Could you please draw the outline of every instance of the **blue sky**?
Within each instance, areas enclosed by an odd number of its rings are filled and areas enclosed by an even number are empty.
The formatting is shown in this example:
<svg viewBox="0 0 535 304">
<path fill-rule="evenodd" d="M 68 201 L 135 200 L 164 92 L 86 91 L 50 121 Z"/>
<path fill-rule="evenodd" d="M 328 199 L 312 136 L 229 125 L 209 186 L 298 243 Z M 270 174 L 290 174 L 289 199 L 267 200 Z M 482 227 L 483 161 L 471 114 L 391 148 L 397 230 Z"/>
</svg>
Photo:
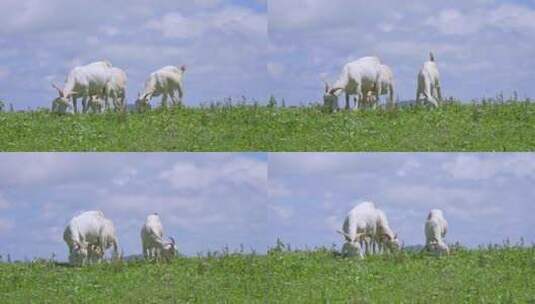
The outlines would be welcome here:
<svg viewBox="0 0 535 304">
<path fill-rule="evenodd" d="M 430 209 L 441 208 L 449 224 L 449 231 L 445 241 L 449 243 L 459 242 L 468 247 L 490 244 L 500 244 L 507 239 L 517 243 L 522 236 L 527 244 L 535 244 L 535 219 L 533 215 L 535 211 L 535 154 L 421 154 L 417 153 L 401 154 L 382 153 L 358 154 L 297 153 L 293 154 L 269 154 L 269 190 L 270 194 L 269 211 L 270 233 L 274 239 L 278 238 L 297 247 L 329 246 L 336 243 L 339 249 L 344 240 L 335 231 L 340 228 L 348 211 L 361 201 L 372 201 L 387 214 L 391 227 L 408 246 L 425 243 L 423 228 L 426 217 Z"/>
<path fill-rule="evenodd" d="M 534 221 L 535 207 L 535 154 L 404 154 L 270 153 L 179 153 L 127 154 L 3 153 L 0 157 L 0 255 L 9 253 L 15 259 L 50 257 L 54 252 L 61 261 L 66 258 L 67 247 L 62 239 L 63 230 L 71 217 L 81 211 L 100 209 L 115 223 L 121 247 L 126 255 L 140 254 L 139 231 L 147 215 L 156 212 L 160 213 L 167 235 L 175 236 L 180 252 L 189 255 L 225 248 L 239 249 L 242 244 L 246 250 L 253 249 L 260 253 L 273 246 L 278 237 L 296 247 L 341 245 L 342 241 L 336 230 L 340 228 L 346 213 L 356 204 L 364 200 L 372 200 L 386 212 L 392 227 L 407 245 L 424 243 L 423 224 L 428 211 L 433 208 L 442 208 L 451 226 L 446 240 L 472 247 L 506 240 L 519 241 L 522 236 L 528 244 L 535 242 Z"/>
<path fill-rule="evenodd" d="M 163 66 L 186 64 L 189 68 L 184 80 L 186 88 L 185 104 L 192 105 L 230 97 L 239 99 L 243 96 L 265 102 L 271 93 L 288 104 L 303 104 L 320 100 L 322 95 L 322 78 L 334 82 L 346 62 L 367 55 L 376 55 L 393 68 L 400 99 L 414 99 L 416 75 L 430 50 L 435 52 L 442 74 L 444 95 L 466 99 L 491 97 L 502 91 L 508 96 L 516 89 L 520 97 L 535 96 L 533 82 L 535 78 L 535 0 L 513 1 L 476 0 L 430 1 L 417 0 L 410 2 L 379 0 L 363 5 L 361 1 L 337 0 L 328 1 L 306 0 L 160 0 L 156 1 L 140 0 L 75 1 L 59 0 L 5 0 L 0 2 L 0 99 L 13 103 L 16 109 L 40 106 L 49 107 L 55 93 L 49 84 L 53 81 L 61 84 L 72 67 L 105 58 L 126 71 L 129 77 L 128 100 L 132 102 L 149 73 Z"/>
<path fill-rule="evenodd" d="M 223 249 L 226 245 L 231 249 L 239 249 L 242 244 L 247 252 L 252 248 L 262 253 L 272 244 L 266 235 L 267 203 L 267 158 L 265 154 L 212 153 L 200 154 L 105 154 L 72 154 L 52 153 L 4 154 L 0 155 L 0 254 L 10 254 L 13 259 L 40 257 L 50 257 L 54 252 L 60 260 L 66 260 L 67 248 L 62 238 L 64 228 L 72 216 L 83 210 L 101 210 L 114 222 L 121 247 L 126 255 L 141 253 L 140 229 L 147 215 L 154 212 L 159 213 L 167 235 L 175 237 L 179 250 L 188 255 Z"/>
<path fill-rule="evenodd" d="M 391 0 L 361 1 L 335 0 L 328 1 L 306 0 L 270 0 L 268 4 L 269 11 L 270 59 L 268 70 L 273 79 L 276 96 L 284 96 L 289 103 L 321 100 L 322 78 L 334 83 L 345 63 L 363 56 L 375 55 L 392 68 L 395 75 L 399 97 L 403 100 L 415 98 L 417 73 L 428 56 L 429 50 L 434 52 L 441 72 L 443 94 L 469 100 L 473 98 L 492 97 L 501 91 L 510 95 L 513 90 L 517 90 L 520 97 L 535 96 L 534 80 L 535 74 L 535 1 L 460 0 L 444 1 L 395 1 Z"/>
</svg>

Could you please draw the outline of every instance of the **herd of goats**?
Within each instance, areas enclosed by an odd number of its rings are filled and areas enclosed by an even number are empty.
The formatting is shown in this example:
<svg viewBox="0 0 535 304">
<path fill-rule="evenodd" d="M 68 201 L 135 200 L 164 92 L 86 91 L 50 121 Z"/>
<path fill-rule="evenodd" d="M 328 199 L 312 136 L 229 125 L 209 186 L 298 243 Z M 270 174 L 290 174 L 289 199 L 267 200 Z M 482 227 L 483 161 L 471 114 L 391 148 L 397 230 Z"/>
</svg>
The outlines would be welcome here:
<svg viewBox="0 0 535 304">
<path fill-rule="evenodd" d="M 385 213 L 372 202 L 362 202 L 353 208 L 346 216 L 342 229 L 337 231 L 344 237 L 345 242 L 342 248 L 342 254 L 346 256 L 357 256 L 362 258 L 366 255 L 377 254 L 396 251 L 400 249 L 401 243 L 390 227 Z M 119 248 L 115 228 L 112 221 L 105 217 L 102 211 L 87 211 L 79 214 L 71 219 L 64 232 L 63 237 L 69 249 L 69 262 L 74 265 L 81 265 L 99 262 L 103 260 L 106 250 L 112 249 L 112 259 L 120 258 L 118 252 Z M 164 238 L 163 226 L 158 214 L 154 213 L 147 216 L 146 220 L 141 229 L 142 252 L 145 259 L 168 260 L 176 255 L 176 242 L 172 237 Z M 438 254 L 449 254 L 449 249 L 444 240 L 448 228 L 448 224 L 443 215 L 442 211 L 438 209 L 432 209 L 429 214 L 425 223 L 425 233 L 426 241 L 425 250 Z"/>
<path fill-rule="evenodd" d="M 71 108 L 78 114 L 77 99 L 82 98 L 82 112 L 86 113 L 91 110 L 96 113 L 102 112 L 103 109 L 111 109 L 110 100 L 113 102 L 113 106 L 116 111 L 122 111 L 126 110 L 126 95 L 127 75 L 122 69 L 115 67 L 108 61 L 100 61 L 72 69 L 68 75 L 63 88 L 53 84 L 59 95 L 52 103 L 52 112 L 66 113 Z M 182 79 L 187 67 L 166 66 L 152 73 L 145 83 L 144 89 L 138 96 L 136 103 L 136 108 L 141 108 L 148 105 L 151 99 L 154 97 L 162 96 L 162 105 L 168 107 L 168 97 L 173 105 L 177 105 L 182 102 L 183 94 L 183 86 Z"/>
<path fill-rule="evenodd" d="M 374 56 L 368 56 L 349 63 L 344 66 L 341 76 L 338 79 L 332 86 L 326 82 L 325 84 L 324 105 L 330 108 L 334 111 L 338 109 L 338 96 L 345 91 L 346 110 L 350 109 L 350 96 L 354 96 L 354 109 L 359 109 L 369 107 L 376 108 L 381 96 L 387 95 L 388 101 L 391 105 L 395 103 L 395 86 L 393 73 L 390 67 L 382 63 L 378 57 Z M 423 101 L 437 107 L 442 100 L 442 96 L 440 82 L 440 74 L 433 53 L 429 53 L 429 60 L 424 63 L 418 74 L 416 101 L 419 104 Z"/>
<path fill-rule="evenodd" d="M 52 103 L 52 111 L 64 113 L 72 109 L 78 114 L 77 99 L 82 98 L 82 112 L 92 111 L 98 113 L 106 109 L 111 109 L 111 101 L 116 111 L 126 110 L 126 93 L 127 75 L 122 69 L 115 67 L 108 61 L 100 61 L 72 69 L 68 75 L 63 88 L 53 84 L 59 95 Z M 346 64 L 340 77 L 333 85 L 325 84 L 324 104 L 334 111 L 338 109 L 338 96 L 345 91 L 346 109 L 350 108 L 350 96 L 354 96 L 355 109 L 370 107 L 375 108 L 379 102 L 381 96 L 387 95 L 389 104 L 394 104 L 394 78 L 392 70 L 376 56 L 368 56 Z M 162 96 L 162 107 L 181 104 L 184 93 L 184 88 L 182 79 L 186 70 L 185 66 L 166 66 L 150 74 L 145 83 L 143 91 L 139 93 L 135 105 L 138 110 L 149 105 L 151 98 Z M 429 61 L 425 62 L 418 75 L 416 103 L 424 101 L 438 107 L 442 97 L 440 85 L 440 74 L 433 54 L 431 52 Z M 167 99 L 171 99 L 170 105 Z"/>
</svg>

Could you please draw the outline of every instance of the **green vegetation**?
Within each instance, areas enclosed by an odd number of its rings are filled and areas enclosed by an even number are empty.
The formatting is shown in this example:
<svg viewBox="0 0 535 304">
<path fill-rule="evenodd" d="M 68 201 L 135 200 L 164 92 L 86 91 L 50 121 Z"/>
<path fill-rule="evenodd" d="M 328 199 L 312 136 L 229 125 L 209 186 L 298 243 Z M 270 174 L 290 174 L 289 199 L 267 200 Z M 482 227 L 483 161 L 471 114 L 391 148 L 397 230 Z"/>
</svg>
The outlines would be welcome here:
<svg viewBox="0 0 535 304">
<path fill-rule="evenodd" d="M 226 105 L 201 108 L 178 108 L 170 110 L 155 110 L 143 113 L 87 115 L 59 115 L 45 111 L 18 113 L 0 113 L 0 151 L 237 151 L 400 151 L 535 151 L 535 104 L 528 102 L 504 102 L 462 105 L 454 102 L 436 110 L 420 107 L 410 107 L 388 110 L 341 112 L 331 114 L 325 113 L 321 107 L 280 108 L 271 106 L 237 105 Z"/>
<path fill-rule="evenodd" d="M 455 249 L 450 257 L 435 257 L 418 253 L 401 253 L 391 256 L 374 256 L 362 261 L 341 257 L 334 251 L 323 249 L 312 251 L 300 251 L 290 252 L 273 250 L 266 256 L 235 254 L 190 258 L 180 257 L 170 263 L 122 262 L 79 268 L 63 266 L 47 262 L 20 264 L 0 264 L 0 295 L 2 303 L 449 303 L 535 303 L 535 248 L 491 248 L 477 250 Z"/>
</svg>

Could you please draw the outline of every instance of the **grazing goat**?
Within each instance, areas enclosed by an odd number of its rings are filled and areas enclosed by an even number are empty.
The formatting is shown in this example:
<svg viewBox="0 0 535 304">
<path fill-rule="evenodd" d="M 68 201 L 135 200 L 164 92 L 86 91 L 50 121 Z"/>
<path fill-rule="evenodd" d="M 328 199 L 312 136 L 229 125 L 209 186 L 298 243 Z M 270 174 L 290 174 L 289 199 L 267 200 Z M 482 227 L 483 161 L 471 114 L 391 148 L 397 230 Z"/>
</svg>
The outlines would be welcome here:
<svg viewBox="0 0 535 304">
<path fill-rule="evenodd" d="M 417 87 L 416 102 L 420 103 L 421 99 L 419 98 L 423 95 L 425 101 L 431 103 L 434 107 L 438 107 L 441 100 L 442 102 L 442 97 L 440 81 L 440 74 L 433 53 L 430 53 L 430 57 L 429 61 L 425 62 L 423 66 L 418 75 L 417 83 Z"/>
<path fill-rule="evenodd" d="M 380 100 L 380 96 L 387 95 L 387 100 L 389 105 L 393 106 L 395 102 L 394 97 L 395 91 L 394 76 L 392 70 L 387 65 L 381 64 L 379 73 L 375 85 L 369 90 L 365 89 L 368 93 L 367 102 L 375 108 Z"/>
<path fill-rule="evenodd" d="M 74 112 L 78 114 L 77 99 L 81 97 L 82 99 L 82 111 L 87 112 L 87 101 L 93 94 L 102 97 L 111 76 L 110 72 L 111 64 L 107 61 L 100 61 L 72 69 L 68 75 L 63 88 L 59 88 L 56 84 L 51 84 L 58 91 L 59 97 L 54 100 L 54 104 L 72 104 L 74 108 Z"/>
<path fill-rule="evenodd" d="M 178 67 L 172 66 L 167 66 L 157 71 L 152 73 L 147 81 L 146 81 L 143 92 L 140 93 L 136 102 L 138 108 L 149 103 L 152 98 L 162 95 L 162 107 L 168 107 L 168 97 L 170 97 L 173 105 L 181 104 L 184 93 L 184 89 L 182 81 L 183 76 L 186 70 L 185 66 Z"/>
<path fill-rule="evenodd" d="M 361 58 L 345 65 L 341 75 L 332 87 L 326 83 L 324 99 L 325 104 L 332 104 L 334 99 L 336 99 L 341 92 L 345 92 L 346 104 L 346 109 L 350 109 L 349 100 L 351 95 L 356 95 L 355 100 L 355 109 L 363 107 L 369 91 L 372 91 L 378 97 L 389 93 L 391 102 L 393 102 L 394 90 L 394 77 L 392 71 L 388 66 L 384 65 L 378 57 L 371 56 Z"/>
<path fill-rule="evenodd" d="M 425 228 L 426 244 L 425 249 L 429 251 L 441 254 L 449 254 L 449 248 L 445 242 L 444 243 L 444 238 L 446 235 L 448 227 L 448 224 L 443 215 L 442 210 L 438 209 L 434 209 L 430 211 L 425 224 Z"/>
<path fill-rule="evenodd" d="M 147 216 L 147 218 L 141 230 L 141 237 L 143 254 L 146 259 L 150 259 L 154 258 L 158 260 L 162 258 L 168 259 L 174 256 L 176 252 L 176 248 L 175 241 L 171 236 L 168 241 L 163 239 L 163 233 L 164 235 L 163 227 L 158 214 L 154 213 Z"/>
<path fill-rule="evenodd" d="M 69 248 L 69 261 L 73 264 L 84 264 L 94 258 L 100 260 L 107 249 L 113 247 L 113 258 L 118 258 L 118 243 L 113 223 L 108 219 L 104 215 L 101 211 L 86 211 L 72 218 L 65 230 L 63 236 L 64 240 Z"/>
<path fill-rule="evenodd" d="M 126 95 L 127 75 L 123 70 L 115 67 L 111 67 L 110 70 L 110 78 L 105 88 L 104 94 L 106 98 L 106 108 L 109 109 L 109 99 L 112 99 L 115 110 L 125 111 L 126 105 L 125 101 Z"/>
<path fill-rule="evenodd" d="M 391 250 L 395 250 L 400 248 L 400 243 L 397 237 L 389 226 L 387 218 L 383 211 L 375 207 L 374 202 L 363 202 L 352 209 L 348 214 L 345 219 L 342 230 L 337 232 L 343 235 L 346 241 L 343 247 L 343 252 L 354 254 L 364 258 L 364 253 L 369 254 L 377 252 L 376 245 L 382 248 L 385 247 Z"/>
</svg>

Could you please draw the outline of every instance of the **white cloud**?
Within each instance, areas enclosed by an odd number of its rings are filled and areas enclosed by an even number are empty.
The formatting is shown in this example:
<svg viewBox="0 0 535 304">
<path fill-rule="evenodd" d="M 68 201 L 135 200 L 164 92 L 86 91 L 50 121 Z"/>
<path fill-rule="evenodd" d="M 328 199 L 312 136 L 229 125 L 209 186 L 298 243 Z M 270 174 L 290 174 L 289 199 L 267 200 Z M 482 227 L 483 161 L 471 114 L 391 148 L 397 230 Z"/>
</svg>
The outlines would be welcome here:
<svg viewBox="0 0 535 304">
<path fill-rule="evenodd" d="M 146 25 L 147 28 L 156 30 L 161 31 L 163 35 L 167 37 L 180 38 L 192 38 L 198 36 L 202 33 L 204 24 L 201 22 L 196 22 L 192 20 L 186 18 L 179 13 L 171 13 L 167 14 L 162 18 L 157 19 L 148 21 Z"/>
<path fill-rule="evenodd" d="M 274 62 L 268 62 L 267 64 L 267 68 L 268 72 L 272 77 L 276 78 L 284 74 L 285 70 L 285 68 L 282 64 Z"/>
<path fill-rule="evenodd" d="M 194 0 L 195 4 L 196 4 L 202 7 L 209 8 L 214 7 L 218 5 L 223 1 L 221 0 Z"/>
<path fill-rule="evenodd" d="M 474 34 L 486 29 L 498 28 L 504 30 L 535 31 L 535 26 L 532 21 L 535 16 L 535 10 L 525 7 L 512 4 L 504 4 L 494 8 L 475 9 L 466 13 L 463 13 L 455 9 L 447 9 L 443 10 L 439 13 L 438 17 L 434 16 L 426 20 L 427 25 L 435 27 L 444 34 L 449 35 L 467 35 Z"/>
<path fill-rule="evenodd" d="M 270 163 L 273 163 L 276 170 L 282 170 L 288 174 L 312 174 L 322 172 L 322 173 L 329 172 L 335 172 L 342 169 L 346 170 L 350 170 L 347 159 L 352 157 L 348 154 L 324 153 L 293 153 L 289 154 L 270 154 Z M 354 164 L 354 160 L 349 163 Z"/>
<path fill-rule="evenodd" d="M 275 198 L 288 197 L 292 195 L 292 191 L 288 186 L 281 182 L 273 179 L 269 179 L 269 195 L 271 198 Z"/>
<path fill-rule="evenodd" d="M 466 155 L 462 154 L 457 157 L 455 161 L 446 163 L 443 165 L 443 169 L 449 173 L 453 178 L 464 179 L 470 179 L 475 180 L 491 178 L 496 174 L 498 169 L 495 162 L 491 160 L 489 161 L 482 160 L 479 156 L 473 155 Z"/>
<path fill-rule="evenodd" d="M 465 218 L 474 218 L 480 216 L 485 209 L 486 211 L 489 198 L 485 192 L 481 190 L 472 188 L 452 187 L 446 187 L 438 185 L 402 185 L 394 186 L 385 190 L 384 195 L 386 205 L 402 208 L 425 208 L 429 209 L 438 208 L 445 210 L 447 212 L 456 212 L 457 216 Z M 506 206 L 500 206 L 501 210 Z"/>
<path fill-rule="evenodd" d="M 283 220 L 288 220 L 293 217 L 294 213 L 294 211 L 292 207 L 279 205 L 275 204 L 268 204 L 268 209 L 278 217 Z"/>
<path fill-rule="evenodd" d="M 216 166 L 205 166 L 198 164 L 186 162 L 176 162 L 172 168 L 161 173 L 160 178 L 168 182 L 174 188 L 178 190 L 197 190 L 207 188 L 225 183 L 230 183 L 242 186 L 246 185 L 258 190 L 267 190 L 267 165 L 263 162 L 246 158 L 232 158 L 234 159 L 223 160 Z"/>
<path fill-rule="evenodd" d="M 150 20 L 145 25 L 147 28 L 160 31 L 165 37 L 174 38 L 198 38 L 210 31 L 214 31 L 228 33 L 237 33 L 249 35 L 256 39 L 255 35 L 264 37 L 267 33 L 267 24 L 266 19 L 262 14 L 256 13 L 249 9 L 237 7 L 229 7 L 218 11 L 203 12 L 191 17 L 186 17 L 180 13 L 176 12 L 167 14 L 162 18 Z"/>
<path fill-rule="evenodd" d="M 396 173 L 397 175 L 402 177 L 407 175 L 420 168 L 421 166 L 420 162 L 414 159 L 409 159 L 403 163 L 403 165 Z"/>
<path fill-rule="evenodd" d="M 47 154 L 22 154 L 18 157 L 17 154 L 7 154 L 7 160 L 5 157 L 2 166 L 5 170 L 0 170 L 0 179 L 9 184 L 33 184 L 48 181 L 54 174 L 54 176 L 68 168 L 68 161 L 61 158 L 59 154 L 45 153 Z"/>
<path fill-rule="evenodd" d="M 129 168 L 127 169 L 126 169 L 119 175 L 114 178 L 113 178 L 112 182 L 116 185 L 120 186 L 124 186 L 134 179 L 135 179 L 139 171 L 134 168 Z"/>
<path fill-rule="evenodd" d="M 535 163 L 528 154 L 513 154 L 505 155 L 501 158 L 489 157 L 483 155 L 460 154 L 455 159 L 455 160 L 444 163 L 442 167 L 450 176 L 457 179 L 474 180 L 482 180 L 492 178 L 499 174 L 511 174 L 520 177 L 535 177 Z"/>
</svg>

